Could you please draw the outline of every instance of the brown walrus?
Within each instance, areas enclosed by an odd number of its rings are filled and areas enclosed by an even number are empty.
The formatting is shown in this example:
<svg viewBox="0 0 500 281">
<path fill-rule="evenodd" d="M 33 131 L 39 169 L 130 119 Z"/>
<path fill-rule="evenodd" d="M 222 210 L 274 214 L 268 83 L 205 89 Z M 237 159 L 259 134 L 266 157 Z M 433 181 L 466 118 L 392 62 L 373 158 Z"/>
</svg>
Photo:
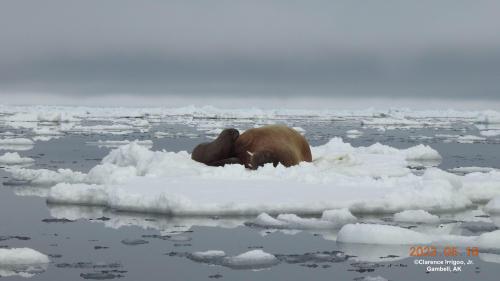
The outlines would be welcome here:
<svg viewBox="0 0 500 281">
<path fill-rule="evenodd" d="M 307 141 L 303 136 L 293 129 L 282 125 L 271 125 L 258 128 L 249 129 L 240 135 L 236 129 L 225 129 L 214 142 L 200 144 L 193 150 L 192 157 L 193 160 L 204 163 L 211 166 L 223 166 L 226 164 L 241 164 L 250 169 L 255 169 L 267 163 L 272 163 L 276 166 L 280 163 L 287 167 L 298 164 L 303 161 L 312 162 L 311 150 Z"/>
</svg>

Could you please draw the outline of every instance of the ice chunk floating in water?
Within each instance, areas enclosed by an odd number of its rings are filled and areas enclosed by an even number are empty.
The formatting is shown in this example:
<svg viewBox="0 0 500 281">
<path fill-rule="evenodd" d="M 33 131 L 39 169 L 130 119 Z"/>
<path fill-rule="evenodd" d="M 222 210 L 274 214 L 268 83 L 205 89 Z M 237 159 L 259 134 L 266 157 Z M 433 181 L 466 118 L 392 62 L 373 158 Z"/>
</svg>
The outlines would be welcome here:
<svg viewBox="0 0 500 281">
<path fill-rule="evenodd" d="M 211 250 L 203 252 L 196 252 L 187 255 L 188 258 L 194 261 L 210 264 L 223 266 L 228 267 L 234 269 L 262 269 L 270 267 L 275 265 L 279 263 L 279 260 L 273 255 L 265 252 L 259 249 L 246 252 L 236 256 L 226 256 L 226 253 L 223 251 L 215 250 Z"/>
<path fill-rule="evenodd" d="M 352 212 L 379 212 L 390 213 L 414 209 L 429 211 L 457 210 L 471 206 L 474 200 L 491 199 L 500 188 L 500 173 L 493 171 L 476 175 L 457 176 L 435 168 L 428 169 L 421 175 L 416 175 L 407 167 L 409 160 L 440 159 L 439 153 L 428 146 L 420 145 L 406 149 L 399 149 L 379 144 L 366 147 L 354 147 L 337 137 L 326 144 L 312 148 L 313 162 L 290 167 L 267 165 L 255 171 L 248 170 L 240 165 L 230 165 L 223 167 L 209 167 L 191 160 L 187 152 L 152 151 L 136 143 L 125 145 L 113 150 L 96 166 L 86 174 L 65 169 L 56 171 L 8 168 L 14 179 L 32 184 L 54 185 L 49 193 L 48 202 L 106 206 L 117 210 L 161 213 L 173 215 L 255 215 L 266 213 L 271 215 L 284 214 L 320 214 L 326 210 L 347 208 Z M 302 220 L 299 224 L 306 225 L 306 221 Z M 294 221 L 289 216 L 288 223 Z"/>
<path fill-rule="evenodd" d="M 0 164 L 11 165 L 25 165 L 33 163 L 35 161 L 31 158 L 27 157 L 22 157 L 16 152 L 10 153 L 12 152 L 8 152 L 1 156 L 0 157 Z"/>
<path fill-rule="evenodd" d="M 0 249 L 0 277 L 16 276 L 27 277 L 31 277 L 35 274 L 43 272 L 47 269 L 47 265 L 50 261 L 47 256 L 35 250 L 28 248 L 14 248 L 10 249 Z"/>
</svg>

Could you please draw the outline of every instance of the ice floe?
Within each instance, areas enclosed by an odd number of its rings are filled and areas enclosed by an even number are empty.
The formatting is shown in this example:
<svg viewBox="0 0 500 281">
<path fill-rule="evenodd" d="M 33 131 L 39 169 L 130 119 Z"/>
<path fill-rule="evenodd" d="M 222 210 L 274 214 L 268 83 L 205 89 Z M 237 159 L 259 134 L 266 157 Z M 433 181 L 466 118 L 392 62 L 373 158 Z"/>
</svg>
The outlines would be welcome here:
<svg viewBox="0 0 500 281">
<path fill-rule="evenodd" d="M 0 249 L 0 265 L 19 265 L 38 264 L 49 263 L 49 257 L 35 250 L 28 248 L 13 248 L 11 249 Z"/>
<path fill-rule="evenodd" d="M 484 130 L 480 131 L 480 134 L 483 136 L 487 137 L 491 137 L 500 136 L 500 130 L 494 129 L 495 130 L 491 129 L 493 130 Z"/>
<path fill-rule="evenodd" d="M 353 139 L 357 138 L 363 135 L 364 134 L 360 131 L 355 129 L 350 130 L 346 131 L 346 137 Z"/>
<path fill-rule="evenodd" d="M 16 145 L 23 146 L 32 145 L 35 143 L 31 140 L 26 138 L 3 138 L 5 139 L 0 139 L 0 145 L 10 145 L 14 146 Z"/>
<path fill-rule="evenodd" d="M 407 210 L 405 211 L 399 212 L 395 214 L 394 215 L 394 221 L 398 222 L 413 223 L 439 223 L 440 220 L 438 216 L 430 214 L 430 213 L 423 210 Z"/>
<path fill-rule="evenodd" d="M 19 151 L 30 150 L 33 148 L 34 144 L 35 143 L 31 140 L 26 138 L 2 138 L 4 139 L 0 139 L 0 150 L 8 150 Z"/>
<path fill-rule="evenodd" d="M 340 230 L 337 236 L 337 242 L 344 243 L 371 244 L 393 244 L 397 245 L 406 244 L 429 244 L 432 240 L 427 236 L 421 233 L 408 229 L 395 226 L 375 224 L 361 224 L 347 224 Z"/>
<path fill-rule="evenodd" d="M 31 185 L 56 185 L 51 189 L 48 200 L 52 202 L 109 206 L 118 210 L 164 213 L 176 215 L 257 215 L 264 212 L 270 214 L 321 214 L 324 210 L 346 208 L 353 212 L 376 212 L 389 213 L 412 209 L 420 209 L 428 211 L 441 211 L 462 209 L 471 205 L 473 201 L 482 201 L 493 198 L 498 192 L 500 174 L 495 171 L 457 176 L 435 168 L 429 168 L 421 175 L 414 174 L 407 167 L 409 159 L 440 159 L 439 154 L 430 147 L 421 145 L 401 150 L 380 144 L 355 148 L 337 138 L 324 145 L 312 148 L 314 161 L 287 168 L 280 166 L 275 168 L 269 165 L 255 171 L 250 171 L 239 165 L 214 168 L 192 161 L 186 152 L 152 151 L 136 143 L 126 145 L 112 151 L 96 166 L 86 174 L 65 169 L 55 171 L 8 168 L 13 179 Z"/>
<path fill-rule="evenodd" d="M 212 250 L 201 252 L 195 252 L 186 256 L 191 260 L 204 263 L 223 266 L 228 267 L 234 269 L 253 269 L 255 270 L 267 268 L 275 265 L 279 263 L 279 260 L 274 255 L 264 252 L 263 250 L 257 249 L 258 250 L 253 250 L 234 256 L 227 256 L 225 252 L 217 250 Z"/>
<path fill-rule="evenodd" d="M 35 161 L 31 158 L 27 157 L 22 157 L 16 152 L 6 152 L 6 153 L 0 156 L 0 164 L 7 165 L 28 165 L 33 163 Z"/>
<path fill-rule="evenodd" d="M 0 277 L 18 276 L 28 278 L 45 271 L 50 261 L 47 255 L 45 255 L 35 250 L 28 248 L 21 248 L 1 249 L 0 247 Z"/>
<path fill-rule="evenodd" d="M 153 146 L 153 141 L 149 140 L 136 140 L 132 141 L 126 140 L 108 140 L 102 141 L 104 140 L 99 140 L 95 142 L 87 142 L 88 145 L 94 145 L 100 147 L 115 148 L 124 145 L 129 144 L 132 142 L 136 143 L 136 144 L 144 146 L 149 147 L 149 148 Z"/>
<path fill-rule="evenodd" d="M 344 209 L 324 211 L 321 218 L 303 218 L 293 214 L 281 214 L 274 218 L 266 213 L 262 213 L 253 220 L 247 223 L 246 225 L 266 228 L 285 229 L 313 229 L 317 230 L 324 229 L 337 229 L 348 223 L 357 222 L 357 218 L 351 214 L 347 208 Z"/>
<path fill-rule="evenodd" d="M 465 236 L 442 233 L 425 233 L 397 226 L 379 224 L 357 223 L 355 224 L 348 224 L 342 227 L 337 235 L 337 242 L 342 243 L 368 244 L 389 245 L 428 245 L 430 244 L 438 246 L 453 245 L 457 246 L 478 247 L 483 251 L 500 250 L 500 230 L 496 230 L 483 233 L 477 236 Z"/>
</svg>

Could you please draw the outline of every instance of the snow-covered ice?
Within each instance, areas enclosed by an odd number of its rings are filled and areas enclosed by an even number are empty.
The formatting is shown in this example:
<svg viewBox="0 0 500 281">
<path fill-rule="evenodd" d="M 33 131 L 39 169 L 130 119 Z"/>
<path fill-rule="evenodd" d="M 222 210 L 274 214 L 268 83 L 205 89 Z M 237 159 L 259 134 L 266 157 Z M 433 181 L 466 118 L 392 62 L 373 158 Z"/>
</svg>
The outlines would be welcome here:
<svg viewBox="0 0 500 281">
<path fill-rule="evenodd" d="M 458 247 L 478 247 L 483 250 L 500 250 L 500 230 L 483 233 L 477 236 L 463 236 L 446 233 L 432 232 L 422 232 L 397 226 L 378 224 L 360 223 L 344 225 L 337 235 L 337 242 L 342 243 L 368 244 L 389 245 L 428 245 L 432 244 L 437 246 L 454 245 Z"/>
<path fill-rule="evenodd" d="M 346 131 L 346 137 L 353 139 L 357 138 L 363 135 L 364 134 L 360 131 L 355 129 L 350 130 Z"/>
<path fill-rule="evenodd" d="M 34 147 L 34 143 L 31 139 L 23 138 L 2 138 L 4 139 L 0 139 L 0 150 L 10 150 L 19 151 L 30 150 Z"/>
<path fill-rule="evenodd" d="M 24 165 L 31 164 L 35 161 L 31 158 L 27 157 L 22 157 L 16 152 L 6 152 L 6 153 L 0 156 L 0 164 L 9 165 Z"/>
<path fill-rule="evenodd" d="M 440 158 L 439 154 L 430 147 L 421 145 L 401 150 L 380 144 L 355 148 L 339 139 L 335 138 L 323 146 L 312 147 L 314 161 L 287 168 L 280 166 L 275 168 L 269 165 L 255 171 L 250 171 L 239 165 L 231 165 L 224 167 L 209 167 L 191 160 L 190 155 L 185 152 L 152 151 L 135 143 L 128 144 L 112 151 L 96 166 L 86 174 L 65 169 L 55 171 L 8 168 L 14 179 L 32 184 L 54 185 L 48 198 L 49 202 L 102 205 L 120 210 L 164 213 L 176 215 L 257 215 L 264 212 L 271 214 L 321 214 L 324 210 L 346 208 L 353 212 L 395 212 L 412 209 L 431 211 L 458 210 L 470 206 L 473 201 L 482 201 L 498 195 L 500 174 L 496 171 L 459 176 L 434 168 L 429 168 L 421 175 L 414 174 L 407 167 L 409 159 L 423 160 Z"/>
<path fill-rule="evenodd" d="M 260 249 L 257 249 L 242 253 L 238 255 L 234 256 L 227 256 L 224 251 L 216 250 L 212 250 L 201 252 L 195 252 L 188 255 L 188 258 L 198 262 L 206 263 L 215 265 L 219 265 L 227 267 L 234 269 L 262 269 L 270 267 L 275 265 L 279 263 L 279 261 L 274 255 L 267 253 Z"/>
<path fill-rule="evenodd" d="M 430 213 L 423 210 L 407 210 L 394 214 L 394 221 L 398 222 L 413 223 L 439 223 L 440 220 L 438 216 L 430 214 Z"/>
<path fill-rule="evenodd" d="M 110 140 L 102 141 L 104 140 L 99 140 L 95 142 L 87 142 L 88 145 L 94 145 L 100 147 L 104 147 L 115 148 L 124 145 L 132 143 L 132 142 L 141 145 L 148 147 L 152 147 L 153 145 L 153 141 L 149 140 L 132 140 L 134 141 L 126 140 Z"/>
<path fill-rule="evenodd" d="M 39 264 L 48 263 L 49 261 L 48 256 L 30 248 L 23 248 L 1 249 L 0 247 L 0 266 L 13 265 L 22 265 Z"/>
<path fill-rule="evenodd" d="M 16 145 L 25 146 L 29 145 L 33 145 L 35 143 L 31 140 L 26 138 L 3 138 L 5 139 L 0 139 L 0 145 L 12 145 L 12 146 Z"/>
<path fill-rule="evenodd" d="M 335 210 L 325 210 L 320 218 L 306 218 L 300 217 L 295 214 L 280 214 L 275 218 L 265 213 L 260 214 L 253 220 L 247 223 L 250 225 L 259 227 L 281 229 L 313 229 L 317 230 L 322 229 L 337 229 L 348 223 L 352 223 L 358 220 L 357 218 L 351 214 L 347 208 Z"/>
<path fill-rule="evenodd" d="M 492 214 L 500 214 L 500 196 L 497 196 L 489 201 L 484 208 L 484 212 L 485 211 Z"/>
<path fill-rule="evenodd" d="M 47 270 L 48 264 L 50 261 L 47 255 L 41 253 L 35 250 L 28 248 L 19 248 L 1 249 L 0 247 L 0 277 L 9 277 L 18 276 L 26 278 L 32 277 L 36 274 L 38 274 Z"/>
</svg>

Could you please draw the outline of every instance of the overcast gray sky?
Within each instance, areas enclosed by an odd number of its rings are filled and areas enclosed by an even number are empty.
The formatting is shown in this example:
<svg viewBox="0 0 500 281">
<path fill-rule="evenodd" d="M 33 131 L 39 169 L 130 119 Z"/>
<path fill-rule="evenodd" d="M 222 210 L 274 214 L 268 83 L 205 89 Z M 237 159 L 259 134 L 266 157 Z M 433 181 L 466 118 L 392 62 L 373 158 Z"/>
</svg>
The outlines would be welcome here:
<svg viewBox="0 0 500 281">
<path fill-rule="evenodd" d="M 382 0 L 378 1 L 352 0 L 339 1 L 331 0 L 247 0 L 141 0 L 47 0 L 43 1 L 0 0 L 0 91 L 3 103 L 33 102 L 29 97 L 51 97 L 46 102 L 62 103 L 81 102 L 83 97 L 94 100 L 111 100 L 119 95 L 143 96 L 150 101 L 182 96 L 194 101 L 209 97 L 249 97 L 279 100 L 311 95 L 320 98 L 340 99 L 355 98 L 361 99 L 428 98 L 463 100 L 500 100 L 500 1 L 464 0 Z"/>
</svg>

